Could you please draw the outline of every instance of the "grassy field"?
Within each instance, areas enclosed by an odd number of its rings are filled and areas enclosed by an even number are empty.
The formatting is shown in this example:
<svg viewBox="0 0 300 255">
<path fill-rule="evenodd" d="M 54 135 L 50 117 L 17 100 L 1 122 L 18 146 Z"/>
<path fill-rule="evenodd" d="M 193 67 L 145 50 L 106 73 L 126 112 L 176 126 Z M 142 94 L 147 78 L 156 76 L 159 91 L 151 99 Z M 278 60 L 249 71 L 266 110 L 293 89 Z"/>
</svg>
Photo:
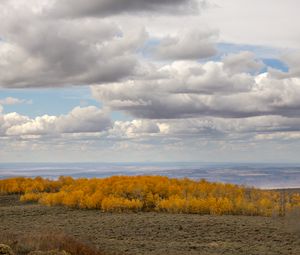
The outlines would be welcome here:
<svg viewBox="0 0 300 255">
<path fill-rule="evenodd" d="M 59 207 L 50 207 L 34 204 L 24 204 L 19 202 L 17 196 L 0 196 L 0 244 L 8 233 L 31 235 L 37 235 L 41 233 L 66 233 L 67 235 L 91 244 L 108 254 L 173 254 L 190 254 L 213 255 L 221 254 L 236 255 L 271 255 L 300 254 L 300 238 L 299 234 L 300 228 L 294 227 L 300 223 L 296 220 L 292 221 L 281 218 L 241 216 L 206 216 L 178 214 L 150 213 L 102 213 L 96 210 L 82 210 Z"/>
</svg>

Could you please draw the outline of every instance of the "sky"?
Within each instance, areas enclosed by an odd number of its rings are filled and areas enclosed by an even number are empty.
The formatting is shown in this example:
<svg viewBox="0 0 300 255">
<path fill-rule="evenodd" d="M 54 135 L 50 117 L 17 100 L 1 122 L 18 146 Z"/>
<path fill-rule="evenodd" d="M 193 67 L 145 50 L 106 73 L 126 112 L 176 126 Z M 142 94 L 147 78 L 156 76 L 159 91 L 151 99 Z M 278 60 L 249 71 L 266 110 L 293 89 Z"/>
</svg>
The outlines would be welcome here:
<svg viewBox="0 0 300 255">
<path fill-rule="evenodd" d="M 300 139 L 300 43 L 299 17 L 300 2 L 296 0 L 115 0 L 1 0 L 0 8 L 0 162 L 153 162 L 168 161 L 179 162 L 281 162 L 299 163 Z"/>
</svg>

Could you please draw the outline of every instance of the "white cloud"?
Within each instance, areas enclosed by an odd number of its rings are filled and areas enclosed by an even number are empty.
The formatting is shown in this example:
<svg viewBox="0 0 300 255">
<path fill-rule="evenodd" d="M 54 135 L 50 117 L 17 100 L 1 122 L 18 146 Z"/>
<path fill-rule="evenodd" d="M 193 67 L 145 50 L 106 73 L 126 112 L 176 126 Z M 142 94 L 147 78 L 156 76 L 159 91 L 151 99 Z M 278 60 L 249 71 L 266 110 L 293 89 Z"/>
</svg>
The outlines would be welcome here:
<svg viewBox="0 0 300 255">
<path fill-rule="evenodd" d="M 59 132 L 64 133 L 79 133 L 100 132 L 106 130 L 111 126 L 111 122 L 106 112 L 93 106 L 84 107 L 83 108 L 79 107 L 74 108 L 69 114 L 60 116 L 58 117 L 56 125 Z"/>
<path fill-rule="evenodd" d="M 158 124 L 153 121 L 141 120 L 134 120 L 132 121 L 117 121 L 115 122 L 112 130 L 110 130 L 110 135 L 114 137 L 123 138 L 121 137 L 127 138 L 125 137 L 132 138 L 136 138 L 144 135 L 145 136 L 156 135 L 160 133 L 160 128 Z"/>
<path fill-rule="evenodd" d="M 9 97 L 5 97 L 7 98 L 0 99 L 0 104 L 4 105 L 8 105 L 23 104 L 31 104 L 32 102 L 31 100 L 17 99 L 19 98 Z"/>
<path fill-rule="evenodd" d="M 66 115 L 56 116 L 51 116 L 47 115 L 39 116 L 33 119 L 29 118 L 30 117 L 20 115 L 16 113 L 12 113 L 1 115 L 0 124 L 0 128 L 2 136 L 23 136 L 46 135 L 55 136 L 60 135 L 66 133 L 90 133 L 101 132 L 107 130 L 111 126 L 111 122 L 109 118 L 105 112 L 93 106 L 83 108 L 79 107 L 74 108 L 71 112 Z"/>
</svg>

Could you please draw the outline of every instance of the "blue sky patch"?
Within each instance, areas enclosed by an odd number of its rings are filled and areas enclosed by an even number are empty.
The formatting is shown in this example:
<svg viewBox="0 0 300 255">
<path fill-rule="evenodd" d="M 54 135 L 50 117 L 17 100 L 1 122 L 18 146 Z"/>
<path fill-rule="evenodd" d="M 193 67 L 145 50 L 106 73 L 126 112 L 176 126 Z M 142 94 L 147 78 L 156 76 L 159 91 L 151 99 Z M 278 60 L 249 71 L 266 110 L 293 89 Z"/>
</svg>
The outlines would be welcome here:
<svg viewBox="0 0 300 255">
<path fill-rule="evenodd" d="M 20 114 L 32 117 L 40 116 L 45 114 L 52 115 L 57 115 L 66 114 L 71 111 L 74 107 L 81 106 L 83 107 L 93 105 L 98 107 L 102 107 L 99 103 L 91 97 L 90 88 L 81 86 L 79 87 L 74 87 L 55 89 L 57 88 L 41 89 L 4 89 L 0 90 L 0 100 L 8 97 L 12 97 L 28 101 L 32 101 L 32 104 L 24 103 L 25 104 L 5 105 L 4 108 L 4 112 L 17 112 Z"/>
</svg>

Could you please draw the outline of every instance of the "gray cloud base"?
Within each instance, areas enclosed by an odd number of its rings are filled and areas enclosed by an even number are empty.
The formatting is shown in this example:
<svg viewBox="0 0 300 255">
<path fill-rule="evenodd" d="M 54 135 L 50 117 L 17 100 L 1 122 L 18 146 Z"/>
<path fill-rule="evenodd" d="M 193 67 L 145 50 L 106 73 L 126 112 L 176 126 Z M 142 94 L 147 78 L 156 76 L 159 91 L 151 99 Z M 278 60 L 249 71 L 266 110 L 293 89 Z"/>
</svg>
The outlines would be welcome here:
<svg viewBox="0 0 300 255">
<path fill-rule="evenodd" d="M 200 5 L 204 6 L 205 4 L 203 0 L 200 4 L 197 0 L 121 0 L 123 1 L 117 0 L 79 0 L 75 2 L 71 0 L 57 0 L 53 6 L 50 13 L 54 15 L 63 16 L 63 17 L 67 16 L 75 18 L 78 17 L 95 16 L 102 17 L 124 13 L 144 12 L 163 13 L 179 14 L 186 13 L 196 13 Z"/>
<path fill-rule="evenodd" d="M 0 25 L 1 35 L 2 41 L 0 41 L 0 87 L 18 88 L 35 87 L 56 87 L 76 85 L 83 85 L 97 83 L 117 81 L 127 77 L 133 74 L 138 63 L 137 51 L 143 44 L 147 37 L 146 33 L 142 28 L 138 31 L 129 31 L 125 32 L 116 25 L 110 22 L 99 19 L 69 20 L 65 19 L 56 19 L 46 18 L 39 13 L 35 13 L 29 6 L 7 5 L 2 3 L 3 7 L 0 11 L 0 14 L 3 19 Z M 19 14 L 18 20 L 14 17 Z"/>
</svg>

